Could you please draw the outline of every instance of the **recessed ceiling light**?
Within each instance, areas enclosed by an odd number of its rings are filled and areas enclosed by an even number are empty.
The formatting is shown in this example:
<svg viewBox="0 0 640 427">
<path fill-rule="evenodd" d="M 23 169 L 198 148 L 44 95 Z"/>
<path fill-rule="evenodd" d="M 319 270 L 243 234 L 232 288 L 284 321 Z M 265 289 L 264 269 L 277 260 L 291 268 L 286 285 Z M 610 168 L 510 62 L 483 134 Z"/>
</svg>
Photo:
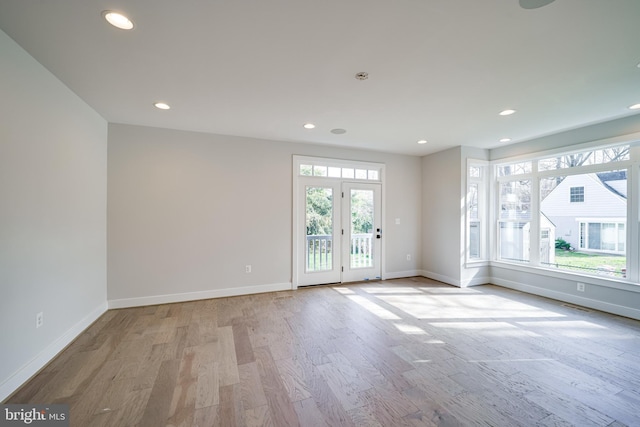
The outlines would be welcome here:
<svg viewBox="0 0 640 427">
<path fill-rule="evenodd" d="M 121 13 L 112 11 L 103 11 L 102 15 L 103 15 L 104 19 L 112 25 L 117 28 L 125 30 L 129 30 L 133 29 L 134 25 L 132 21 L 127 17 Z"/>
<path fill-rule="evenodd" d="M 512 109 L 511 109 L 507 109 L 500 112 L 499 115 L 504 116 L 506 116 L 514 114 L 517 111 Z"/>
<path fill-rule="evenodd" d="M 330 131 L 331 133 L 339 135 L 342 134 L 346 133 L 346 130 L 341 128 L 335 128 Z"/>
<path fill-rule="evenodd" d="M 503 138 L 498 141 L 502 143 L 510 142 L 511 140 L 511 138 Z"/>
<path fill-rule="evenodd" d="M 628 107 L 629 109 L 633 110 L 640 109 L 640 103 L 636 104 L 635 104 Z"/>
<path fill-rule="evenodd" d="M 169 110 L 171 107 L 167 103 L 163 102 L 157 102 L 153 104 L 155 105 L 154 106 L 159 109 L 165 110 Z"/>
<path fill-rule="evenodd" d="M 302 126 L 306 129 L 314 129 L 315 127 L 315 125 L 311 123 L 307 123 Z"/>
<path fill-rule="evenodd" d="M 421 144 L 425 144 L 429 141 L 425 140 L 418 140 L 417 143 L 423 145 Z"/>
</svg>

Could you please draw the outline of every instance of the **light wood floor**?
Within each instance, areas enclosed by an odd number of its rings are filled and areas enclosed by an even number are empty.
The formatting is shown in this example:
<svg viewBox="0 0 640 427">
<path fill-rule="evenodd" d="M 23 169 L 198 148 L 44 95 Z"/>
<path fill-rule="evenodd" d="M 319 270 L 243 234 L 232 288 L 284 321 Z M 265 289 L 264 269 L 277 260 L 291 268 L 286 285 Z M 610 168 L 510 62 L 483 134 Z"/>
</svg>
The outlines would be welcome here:
<svg viewBox="0 0 640 427">
<path fill-rule="evenodd" d="M 69 403 L 72 426 L 394 426 L 640 426 L 640 323 L 493 286 L 459 289 L 419 277 L 381 282 L 311 288 L 294 291 L 108 311 L 53 362 L 9 399 L 9 403 Z"/>
</svg>

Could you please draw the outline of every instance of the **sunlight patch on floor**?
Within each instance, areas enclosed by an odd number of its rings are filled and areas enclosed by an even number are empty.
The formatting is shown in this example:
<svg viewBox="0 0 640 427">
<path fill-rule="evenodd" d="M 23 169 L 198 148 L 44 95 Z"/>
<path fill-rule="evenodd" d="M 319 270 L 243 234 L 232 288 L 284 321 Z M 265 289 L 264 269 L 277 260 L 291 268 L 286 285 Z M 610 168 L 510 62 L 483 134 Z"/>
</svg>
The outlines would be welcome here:
<svg viewBox="0 0 640 427">
<path fill-rule="evenodd" d="M 623 338 L 628 336 L 616 336 L 609 328 L 586 321 L 552 320 L 554 321 L 520 321 L 516 323 L 529 328 L 542 328 L 548 333 L 553 333 L 554 335 L 575 338 L 592 338 L 603 337 L 608 339 Z"/>
<path fill-rule="evenodd" d="M 381 300 L 419 319 L 433 319 L 508 318 L 518 319 L 529 318 L 546 318 L 565 317 L 564 315 L 494 295 L 485 295 L 479 294 L 472 297 L 465 295 L 449 295 L 441 297 L 437 295 L 413 295 L 409 296 L 395 295 L 375 295 Z"/>
<path fill-rule="evenodd" d="M 347 288 L 341 287 L 333 287 L 332 289 L 343 295 L 355 294 L 356 293 L 352 290 Z"/>
<path fill-rule="evenodd" d="M 394 326 L 400 331 L 406 334 L 411 335 L 427 335 L 427 332 L 423 330 L 423 329 L 416 326 L 402 323 L 395 323 Z"/>
<path fill-rule="evenodd" d="M 422 292 L 421 290 L 413 287 L 375 287 L 361 287 L 362 290 L 368 293 L 373 294 L 421 294 Z"/>
<path fill-rule="evenodd" d="M 347 298 L 363 307 L 373 314 L 383 319 L 390 320 L 400 320 L 401 318 L 389 311 L 381 307 L 375 303 L 369 300 L 364 297 L 355 295 L 348 295 Z"/>
</svg>

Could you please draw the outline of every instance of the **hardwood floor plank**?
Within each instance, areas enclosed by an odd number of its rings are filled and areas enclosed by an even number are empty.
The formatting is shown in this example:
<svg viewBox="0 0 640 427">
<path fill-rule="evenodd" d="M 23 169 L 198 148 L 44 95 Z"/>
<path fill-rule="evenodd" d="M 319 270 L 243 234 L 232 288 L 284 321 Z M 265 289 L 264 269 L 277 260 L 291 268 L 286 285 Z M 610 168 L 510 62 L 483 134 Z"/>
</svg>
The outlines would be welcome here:
<svg viewBox="0 0 640 427">
<path fill-rule="evenodd" d="M 246 427 L 273 427 L 275 426 L 271 418 L 271 414 L 268 405 L 265 405 L 254 408 L 245 410 L 245 419 Z"/>
<path fill-rule="evenodd" d="M 555 393 L 551 390 L 537 390 L 525 395 L 526 399 L 552 412 L 549 416 L 553 415 L 554 420 L 561 420 L 570 425 L 582 426 L 587 427 L 594 426 L 607 426 L 615 420 L 582 403 L 573 401 L 566 396 L 560 393 Z"/>
<path fill-rule="evenodd" d="M 244 421 L 245 412 L 237 388 L 238 388 L 236 384 L 230 384 L 232 385 L 220 386 L 220 403 L 218 407 L 218 420 L 220 427 L 226 427 L 245 426 L 245 419 Z"/>
<path fill-rule="evenodd" d="M 362 391 L 358 386 L 351 383 L 342 374 L 332 362 L 327 364 L 318 366 L 318 370 L 325 380 L 334 395 L 340 403 L 341 406 L 346 412 L 356 408 L 364 406 L 366 403 L 357 392 Z"/>
<path fill-rule="evenodd" d="M 298 417 L 301 426 L 306 427 L 330 427 L 324 419 L 324 417 L 313 398 L 308 398 L 303 400 L 298 400 L 294 402 L 294 408 Z"/>
<path fill-rule="evenodd" d="M 209 407 L 199 408 L 194 411 L 194 427 L 216 427 L 221 425 L 221 422 L 219 418 L 219 405 L 215 405 Z"/>
<path fill-rule="evenodd" d="M 256 361 L 250 363 L 241 365 L 238 367 L 240 380 L 240 392 L 242 399 L 244 409 L 251 409 L 267 405 L 267 400 L 264 393 L 264 389 Z"/>
<path fill-rule="evenodd" d="M 249 332 L 247 326 L 247 322 L 241 319 L 235 319 L 232 323 L 232 331 L 234 340 L 235 350 L 238 365 L 241 365 L 255 361 L 253 353 L 253 348 L 249 336 Z"/>
<path fill-rule="evenodd" d="M 255 357 L 268 406 L 272 414 L 273 422 L 280 427 L 298 426 L 299 424 L 292 402 L 289 400 L 288 395 L 268 347 L 260 347 L 254 349 Z"/>
<path fill-rule="evenodd" d="M 158 374 L 155 380 L 146 406 L 143 413 L 140 424 L 141 427 L 157 427 L 165 424 L 173 397 L 180 366 L 180 361 L 176 359 L 162 362 L 158 371 Z"/>
<path fill-rule="evenodd" d="M 182 359 L 181 357 L 176 382 L 167 417 L 167 425 L 176 426 L 187 426 L 193 424 L 193 416 L 196 404 L 199 367 L 198 353 L 194 347 L 184 348 Z"/>
<path fill-rule="evenodd" d="M 239 383 L 238 365 L 236 355 L 232 326 L 218 327 L 217 355 L 217 359 L 219 366 L 219 380 L 221 386 L 225 386 Z"/>
<path fill-rule="evenodd" d="M 434 399 L 430 394 L 420 387 L 414 387 L 414 388 L 403 390 L 402 395 L 417 407 L 420 408 L 418 412 L 409 414 L 404 417 L 405 421 L 412 425 L 417 426 L 463 426 L 443 405 L 444 402 L 437 398 Z"/>
<path fill-rule="evenodd" d="M 288 359 L 282 359 L 275 361 L 279 373 L 291 402 L 294 402 L 307 399 L 312 396 L 307 383 L 308 379 L 305 376 L 305 371 L 298 361 L 298 358 L 290 358 Z"/>
<path fill-rule="evenodd" d="M 195 404 L 195 408 L 198 409 L 219 404 L 219 364 L 216 362 L 210 362 L 200 365 L 197 380 L 197 391 Z"/>
<path fill-rule="evenodd" d="M 330 426 L 354 426 L 352 419 L 344 409 L 337 397 L 332 391 L 327 382 L 319 371 L 316 365 L 312 363 L 310 358 L 301 357 L 297 360 L 304 373 L 305 382 L 308 386 L 315 403 L 325 422 Z"/>
</svg>

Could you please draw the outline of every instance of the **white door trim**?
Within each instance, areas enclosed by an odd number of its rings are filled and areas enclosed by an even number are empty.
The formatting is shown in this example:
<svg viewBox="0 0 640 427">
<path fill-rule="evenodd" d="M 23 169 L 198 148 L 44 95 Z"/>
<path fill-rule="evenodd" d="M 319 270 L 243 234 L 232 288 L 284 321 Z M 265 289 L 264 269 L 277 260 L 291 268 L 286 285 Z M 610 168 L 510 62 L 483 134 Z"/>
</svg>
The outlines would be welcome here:
<svg viewBox="0 0 640 427">
<path fill-rule="evenodd" d="M 385 177 L 386 175 L 385 164 L 381 163 L 366 162 L 350 160 L 293 155 L 292 160 L 292 240 L 291 244 L 292 252 L 292 289 L 297 289 L 299 285 L 299 268 L 302 256 L 304 258 L 304 247 L 302 247 L 301 239 L 305 218 L 299 216 L 299 208 L 301 191 L 300 190 L 300 165 L 316 165 L 340 168 L 351 168 L 377 171 L 378 175 L 377 179 L 358 179 L 328 178 L 334 179 L 343 183 L 348 182 L 367 183 L 377 183 L 381 184 L 381 222 L 384 230 L 384 221 L 386 217 L 385 188 Z M 383 238 L 381 244 L 380 257 L 381 279 L 385 279 L 385 239 Z M 318 177 L 323 179 L 328 177 Z"/>
</svg>

